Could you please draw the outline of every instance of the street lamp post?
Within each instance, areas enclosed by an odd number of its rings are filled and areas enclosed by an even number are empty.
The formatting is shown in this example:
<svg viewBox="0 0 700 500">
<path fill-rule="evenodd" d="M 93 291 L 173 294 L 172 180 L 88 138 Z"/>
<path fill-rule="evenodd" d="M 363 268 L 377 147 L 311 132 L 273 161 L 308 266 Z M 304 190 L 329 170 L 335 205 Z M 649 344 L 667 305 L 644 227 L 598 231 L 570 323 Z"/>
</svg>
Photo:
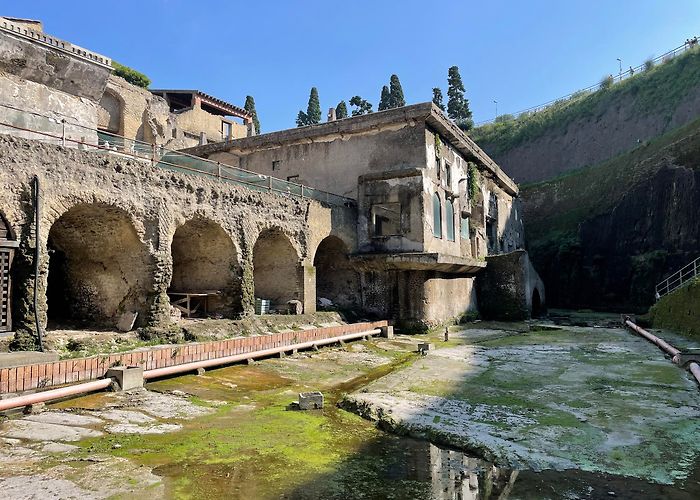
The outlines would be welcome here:
<svg viewBox="0 0 700 500">
<path fill-rule="evenodd" d="M 621 58 L 617 58 L 617 60 L 619 63 L 619 78 L 621 81 L 622 73 L 622 60 Z"/>
<path fill-rule="evenodd" d="M 493 100 L 493 102 L 495 105 L 495 118 L 499 117 L 498 116 L 498 102 L 497 100 Z"/>
</svg>

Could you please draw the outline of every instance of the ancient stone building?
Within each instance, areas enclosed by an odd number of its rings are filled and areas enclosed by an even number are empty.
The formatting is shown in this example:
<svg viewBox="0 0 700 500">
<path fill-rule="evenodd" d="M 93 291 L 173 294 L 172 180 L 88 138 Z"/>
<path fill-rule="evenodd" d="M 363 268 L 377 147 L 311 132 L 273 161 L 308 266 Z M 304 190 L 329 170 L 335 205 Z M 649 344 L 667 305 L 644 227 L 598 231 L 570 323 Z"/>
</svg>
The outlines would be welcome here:
<svg viewBox="0 0 700 500">
<path fill-rule="evenodd" d="M 482 150 L 429 102 L 309 127 L 255 136 L 244 110 L 197 91 L 146 91 L 110 74 L 112 65 L 107 58 L 37 32 L 24 25 L 0 18 L 0 106 L 4 111 L 0 134 L 0 303 L 3 307 L 0 328 L 37 333 L 37 326 L 114 327 L 124 315 L 137 315 L 136 325 L 168 326 L 173 304 L 186 313 L 231 318 L 254 313 L 257 299 L 271 302 L 273 310 L 284 311 L 293 300 L 306 312 L 314 312 L 318 304 L 366 316 L 389 318 L 413 331 L 479 311 L 479 301 L 487 305 L 508 301 L 522 318 L 544 302 L 544 291 L 522 248 L 523 234 L 517 187 Z M 187 145 L 220 132 L 224 140 L 188 150 L 201 158 L 163 149 L 163 145 Z M 498 308 L 483 308 L 498 317 Z M 228 115 L 244 121 L 234 124 Z"/>
<path fill-rule="evenodd" d="M 494 273 L 503 266 L 493 265 L 493 271 L 488 270 L 486 255 L 497 263 L 497 256 L 522 249 L 524 241 L 522 215 L 518 200 L 518 188 L 486 154 L 430 102 L 347 119 L 193 148 L 188 152 L 225 164 L 268 175 L 280 176 L 303 185 L 358 199 L 357 246 L 351 253 L 349 262 L 359 274 L 363 310 L 385 317 L 394 317 L 410 323 L 434 324 L 478 310 L 474 280 L 476 276 Z M 533 280 L 509 280 L 513 287 L 530 287 L 508 296 L 521 302 L 515 309 L 527 316 L 536 287 L 544 300 L 544 290 L 525 254 L 518 262 Z M 492 287 L 483 287 L 485 296 L 501 292 Z"/>
</svg>

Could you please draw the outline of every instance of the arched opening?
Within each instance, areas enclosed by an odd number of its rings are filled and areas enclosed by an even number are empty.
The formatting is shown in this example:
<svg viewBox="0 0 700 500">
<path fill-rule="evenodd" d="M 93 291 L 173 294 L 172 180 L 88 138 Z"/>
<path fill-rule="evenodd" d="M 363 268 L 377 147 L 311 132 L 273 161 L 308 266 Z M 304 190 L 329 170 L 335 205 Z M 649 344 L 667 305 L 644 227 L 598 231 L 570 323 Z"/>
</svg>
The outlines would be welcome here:
<svg viewBox="0 0 700 500">
<path fill-rule="evenodd" d="M 3 214 L 0 211 L 0 332 L 8 331 L 12 330 L 11 298 L 12 286 L 12 265 L 14 254 L 14 250 L 17 246 L 16 238 L 11 226 Z"/>
<path fill-rule="evenodd" d="M 148 310 L 147 299 L 152 290 L 151 258 L 146 247 L 140 240 L 128 214 L 122 210 L 105 204 L 85 204 L 75 206 L 62 215 L 51 227 L 48 240 L 49 266 L 47 290 L 48 320 L 54 323 L 70 323 L 79 326 L 114 326 L 123 313 L 138 313 L 137 323 L 141 323 Z"/>
<path fill-rule="evenodd" d="M 211 314 L 231 317 L 241 311 L 240 267 L 238 264 L 236 248 L 228 234 L 215 222 L 202 218 L 195 218 L 180 226 L 175 232 L 171 247 L 173 266 L 173 274 L 168 292 L 171 298 L 171 303 L 179 305 L 185 315 L 206 315 Z"/>
<path fill-rule="evenodd" d="M 434 193 L 432 198 L 433 212 L 433 232 L 434 236 L 438 238 L 442 238 L 442 206 L 440 198 L 438 194 Z"/>
<path fill-rule="evenodd" d="M 354 308 L 359 304 L 360 300 L 359 292 L 360 284 L 359 274 L 353 268 L 348 257 L 348 248 L 340 238 L 333 236 L 327 236 L 319 245 L 314 256 L 314 266 L 316 270 L 316 296 L 320 307 L 329 307 L 336 306 L 342 308 Z"/>
<path fill-rule="evenodd" d="M 541 317 L 544 311 L 543 305 L 542 303 L 540 294 L 537 288 L 535 288 L 532 295 L 531 315 L 533 318 L 537 318 Z"/>
<path fill-rule="evenodd" d="M 100 101 L 98 111 L 98 127 L 100 130 L 114 134 L 120 135 L 122 131 L 122 112 L 123 104 L 121 98 L 108 89 L 104 93 Z"/>
<path fill-rule="evenodd" d="M 280 231 L 275 229 L 270 229 L 262 232 L 258 238 L 253 249 L 254 287 L 256 299 L 269 300 L 273 309 L 285 310 L 287 301 L 299 299 L 298 271 L 299 263 L 299 257 L 288 237 Z"/>
</svg>

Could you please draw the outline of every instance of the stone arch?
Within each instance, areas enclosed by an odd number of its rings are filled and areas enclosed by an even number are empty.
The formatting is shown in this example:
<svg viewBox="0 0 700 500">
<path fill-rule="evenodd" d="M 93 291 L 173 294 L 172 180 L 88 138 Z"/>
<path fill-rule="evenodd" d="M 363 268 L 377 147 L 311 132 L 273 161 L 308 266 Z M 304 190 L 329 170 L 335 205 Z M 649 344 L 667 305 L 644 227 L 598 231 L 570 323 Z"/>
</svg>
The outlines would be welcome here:
<svg viewBox="0 0 700 500">
<path fill-rule="evenodd" d="M 12 295 L 12 266 L 14 255 L 14 250 L 17 246 L 16 236 L 14 230 L 2 211 L 0 211 L 0 332 L 12 330 L 12 313 L 11 309 Z"/>
<path fill-rule="evenodd" d="M 114 134 L 123 135 L 123 124 L 124 102 L 122 98 L 117 93 L 110 89 L 106 89 L 99 103 L 98 116 L 98 129 Z"/>
<path fill-rule="evenodd" d="M 353 267 L 348 256 L 349 252 L 348 247 L 344 241 L 338 237 L 331 235 L 321 241 L 316 250 L 313 262 L 315 268 L 316 282 L 316 296 L 319 303 L 322 307 L 330 305 L 322 299 L 330 300 L 336 306 L 343 308 L 353 308 L 358 306 L 360 302 L 360 279 L 359 274 Z"/>
<path fill-rule="evenodd" d="M 207 299 L 208 312 L 231 317 L 242 311 L 241 282 L 241 268 L 238 262 L 238 254 L 236 247 L 228 233 L 217 223 L 204 217 L 195 217 L 177 228 L 173 236 L 171 247 L 173 270 L 169 289 L 169 293 L 188 292 L 216 292 L 218 295 L 210 295 Z"/>
<path fill-rule="evenodd" d="M 149 300 L 153 293 L 152 258 L 147 247 L 140 239 L 129 214 L 122 209 L 103 203 L 82 203 L 74 206 L 62 214 L 51 226 L 48 237 L 49 269 L 47 283 L 47 314 L 50 322 L 65 322 L 76 323 L 80 326 L 114 326 L 124 312 L 138 312 L 138 323 L 142 324 L 149 311 Z"/>
<path fill-rule="evenodd" d="M 259 235 L 253 248 L 253 269 L 254 291 L 254 298 L 269 299 L 275 308 L 285 308 L 287 301 L 300 299 L 300 285 L 299 281 L 300 269 L 300 256 L 292 242 L 286 234 L 276 227 L 262 231 Z"/>
<path fill-rule="evenodd" d="M 542 298 L 538 289 L 534 288 L 532 293 L 531 308 L 531 317 L 538 318 L 542 316 L 544 312 L 544 304 Z"/>
</svg>

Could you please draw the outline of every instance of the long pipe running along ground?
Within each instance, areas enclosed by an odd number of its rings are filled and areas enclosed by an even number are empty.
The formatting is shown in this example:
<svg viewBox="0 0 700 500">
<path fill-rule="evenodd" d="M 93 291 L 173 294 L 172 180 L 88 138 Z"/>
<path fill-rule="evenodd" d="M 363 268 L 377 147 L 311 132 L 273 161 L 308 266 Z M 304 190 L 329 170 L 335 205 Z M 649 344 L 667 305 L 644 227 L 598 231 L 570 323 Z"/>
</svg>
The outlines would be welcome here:
<svg viewBox="0 0 700 500">
<path fill-rule="evenodd" d="M 198 369 L 234 363 L 240 361 L 268 356 L 294 350 L 311 348 L 315 346 L 325 345 L 381 333 L 381 329 L 374 329 L 320 340 L 288 345 L 269 349 L 184 364 L 144 371 L 144 379 L 148 380 L 174 374 L 193 371 Z M 93 381 L 12 398 L 0 401 L 0 411 L 11 409 L 87 393 L 105 389 L 112 384 L 112 378 L 106 378 Z"/>
<path fill-rule="evenodd" d="M 629 319 L 625 319 L 625 325 L 637 333 L 658 346 L 667 353 L 672 356 L 674 363 L 679 364 L 679 360 L 678 356 L 681 351 L 667 343 L 667 342 L 645 330 L 634 323 Z M 700 365 L 695 362 L 688 363 L 688 368 L 700 385 Z"/>
</svg>

